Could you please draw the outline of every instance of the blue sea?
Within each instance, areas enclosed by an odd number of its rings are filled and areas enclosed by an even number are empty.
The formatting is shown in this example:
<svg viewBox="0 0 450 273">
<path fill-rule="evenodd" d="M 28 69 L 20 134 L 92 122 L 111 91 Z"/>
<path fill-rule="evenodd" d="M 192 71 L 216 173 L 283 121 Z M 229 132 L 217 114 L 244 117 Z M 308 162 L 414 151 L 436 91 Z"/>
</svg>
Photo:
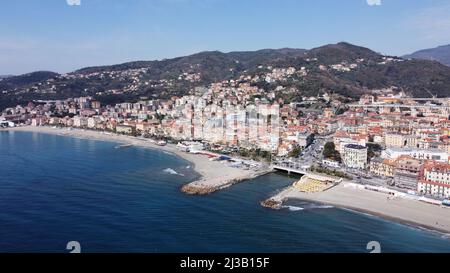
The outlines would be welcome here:
<svg viewBox="0 0 450 273">
<path fill-rule="evenodd" d="M 450 252 L 450 240 L 444 235 L 388 221 L 372 216 L 332 207 L 292 200 L 284 209 L 277 211 L 263 208 L 258 203 L 299 178 L 278 174 L 272 174 L 238 184 L 222 191 L 206 196 L 189 196 L 180 192 L 180 187 L 198 177 L 187 161 L 161 151 L 134 147 L 116 149 L 117 143 L 85 140 L 68 137 L 36 133 L 0 131 L 0 252 L 68 252 L 65 247 L 69 241 L 79 241 L 82 252 L 265 252 L 369 252 L 366 248 L 368 241 L 379 241 L 382 252 Z"/>
</svg>

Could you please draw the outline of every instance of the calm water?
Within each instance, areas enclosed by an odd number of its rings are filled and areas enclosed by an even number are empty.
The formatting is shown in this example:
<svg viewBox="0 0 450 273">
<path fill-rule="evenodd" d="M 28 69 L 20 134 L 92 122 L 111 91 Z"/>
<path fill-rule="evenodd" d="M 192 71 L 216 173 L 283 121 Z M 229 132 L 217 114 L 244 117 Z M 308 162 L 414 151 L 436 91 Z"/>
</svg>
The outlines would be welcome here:
<svg viewBox="0 0 450 273">
<path fill-rule="evenodd" d="M 182 184 L 193 180 L 197 177 L 185 160 L 157 151 L 137 148 L 115 149 L 115 143 L 81 140 L 72 138 L 33 133 L 0 131 L 0 252 L 67 252 L 65 248 L 68 241 L 80 241 L 83 252 L 366 252 L 366 244 L 370 241 L 379 241 L 386 252 L 450 252 L 450 240 L 441 235 L 382 220 L 378 218 L 344 210 L 297 201 L 291 203 L 292 207 L 277 211 L 262 208 L 258 203 L 291 182 L 296 178 L 273 174 L 240 184 L 206 197 L 183 195 L 179 190 Z M 173 169 L 178 175 L 166 169 Z"/>
</svg>

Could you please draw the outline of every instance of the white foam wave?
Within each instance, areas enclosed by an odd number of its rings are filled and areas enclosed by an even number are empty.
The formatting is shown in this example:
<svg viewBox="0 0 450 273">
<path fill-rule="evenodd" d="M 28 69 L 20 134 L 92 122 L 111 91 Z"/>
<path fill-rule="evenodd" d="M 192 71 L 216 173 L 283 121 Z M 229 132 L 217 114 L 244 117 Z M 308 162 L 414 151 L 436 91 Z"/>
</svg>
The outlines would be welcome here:
<svg viewBox="0 0 450 273">
<path fill-rule="evenodd" d="M 162 171 L 168 174 L 175 175 L 185 176 L 182 174 L 177 173 L 175 170 L 174 170 L 170 168 L 167 168 Z"/>
<path fill-rule="evenodd" d="M 282 208 L 286 208 L 290 210 L 291 211 L 299 211 L 304 210 L 304 208 L 293 206 L 282 206 Z"/>
<path fill-rule="evenodd" d="M 309 208 L 314 209 L 327 209 L 334 208 L 333 206 L 329 205 L 314 205 Z"/>
</svg>

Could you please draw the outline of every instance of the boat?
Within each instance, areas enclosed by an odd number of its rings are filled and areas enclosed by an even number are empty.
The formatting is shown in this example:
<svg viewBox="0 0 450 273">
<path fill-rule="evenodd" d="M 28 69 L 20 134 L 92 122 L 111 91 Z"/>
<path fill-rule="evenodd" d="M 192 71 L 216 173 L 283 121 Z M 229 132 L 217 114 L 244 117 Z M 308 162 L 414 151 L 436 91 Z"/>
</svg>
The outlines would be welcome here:
<svg viewBox="0 0 450 273">
<path fill-rule="evenodd" d="M 131 144 L 125 144 L 121 145 L 115 146 L 115 149 L 128 148 L 134 146 Z"/>
</svg>

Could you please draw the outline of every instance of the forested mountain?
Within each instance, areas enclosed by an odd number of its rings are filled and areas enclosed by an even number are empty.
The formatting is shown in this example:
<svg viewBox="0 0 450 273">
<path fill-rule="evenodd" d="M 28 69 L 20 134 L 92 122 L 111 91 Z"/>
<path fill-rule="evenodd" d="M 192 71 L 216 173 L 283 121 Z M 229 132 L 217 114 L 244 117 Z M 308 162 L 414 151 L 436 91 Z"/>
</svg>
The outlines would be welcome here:
<svg viewBox="0 0 450 273">
<path fill-rule="evenodd" d="M 450 96 L 450 68 L 436 61 L 424 60 L 411 60 L 388 56 L 384 56 L 369 49 L 346 43 L 337 43 L 308 50 L 300 49 L 267 49 L 250 52 L 237 52 L 223 53 L 218 51 L 202 52 L 188 56 L 156 61 L 140 61 L 108 66 L 88 67 L 63 75 L 51 72 L 37 72 L 0 79 L 0 109 L 38 99 L 58 99 L 90 95 L 106 103 L 111 103 L 142 98 L 165 98 L 175 95 L 182 95 L 190 93 L 197 87 L 207 87 L 212 83 L 233 79 L 242 82 L 259 75 L 260 81 L 249 81 L 250 85 L 255 85 L 269 92 L 281 86 L 296 91 L 286 99 L 295 101 L 302 96 L 330 92 L 357 99 L 361 94 L 373 92 L 373 90 L 394 87 L 414 96 L 425 97 L 436 95 L 441 97 Z M 288 79 L 271 81 L 263 80 L 275 70 L 290 67 L 305 73 L 301 75 L 296 74 Z"/>
</svg>

